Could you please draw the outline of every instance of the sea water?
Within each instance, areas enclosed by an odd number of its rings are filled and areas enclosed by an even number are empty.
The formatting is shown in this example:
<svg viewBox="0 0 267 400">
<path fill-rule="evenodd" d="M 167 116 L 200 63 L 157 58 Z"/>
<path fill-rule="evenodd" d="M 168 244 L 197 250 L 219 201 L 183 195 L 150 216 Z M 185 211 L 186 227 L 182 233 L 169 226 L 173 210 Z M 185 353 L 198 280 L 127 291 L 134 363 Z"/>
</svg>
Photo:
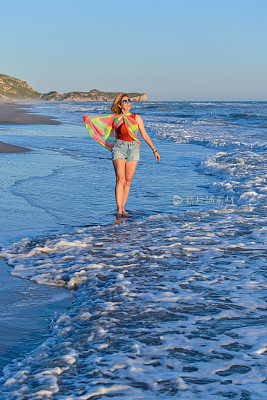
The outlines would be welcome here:
<svg viewBox="0 0 267 400">
<path fill-rule="evenodd" d="M 38 113 L 57 117 L 63 124 L 56 126 L 1 127 L 0 134 L 3 141 L 32 148 L 32 153 L 1 155 L 3 197 L 6 207 L 2 212 L 2 225 L 0 238 L 1 254 L 12 268 L 12 275 L 38 283 L 62 287 L 74 291 L 74 299 L 64 314 L 57 312 L 50 321 L 50 337 L 26 356 L 5 366 L 1 383 L 1 399 L 106 399 L 113 397 L 120 399 L 196 399 L 265 399 L 264 361 L 265 347 L 264 282 L 264 229 L 266 197 L 264 152 L 266 148 L 267 106 L 266 102 L 151 102 L 133 103 L 131 111 L 141 115 L 148 133 L 161 156 L 160 164 L 156 161 L 151 150 L 141 138 L 141 160 L 137 166 L 126 207 L 132 214 L 121 223 L 114 225 L 116 206 L 114 196 L 115 177 L 110 153 L 90 138 L 82 123 L 82 115 L 94 116 L 111 114 L 109 102 L 71 103 L 43 103 L 32 105 Z"/>
</svg>

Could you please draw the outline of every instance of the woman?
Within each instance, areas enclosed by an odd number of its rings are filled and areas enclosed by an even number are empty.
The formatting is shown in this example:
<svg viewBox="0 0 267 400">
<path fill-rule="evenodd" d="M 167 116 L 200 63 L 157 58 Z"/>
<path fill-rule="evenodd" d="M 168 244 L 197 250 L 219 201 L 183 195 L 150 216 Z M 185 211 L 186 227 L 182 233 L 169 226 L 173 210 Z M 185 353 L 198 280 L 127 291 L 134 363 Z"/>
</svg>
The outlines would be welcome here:
<svg viewBox="0 0 267 400">
<path fill-rule="evenodd" d="M 146 132 L 141 116 L 130 113 L 131 101 L 126 93 L 122 93 L 115 99 L 111 109 L 114 114 L 97 117 L 91 117 L 83 116 L 84 123 L 91 137 L 107 149 L 112 152 L 112 156 L 116 177 L 115 195 L 117 204 L 117 215 L 121 216 L 129 214 L 124 208 L 129 193 L 131 180 L 132 180 L 140 154 L 139 148 L 140 144 L 137 135 L 139 131 L 144 139 L 152 149 L 157 160 L 160 161 L 160 156 Z"/>
<path fill-rule="evenodd" d="M 139 145 L 134 137 L 129 134 L 125 122 L 121 119 L 117 124 L 115 128 L 116 134 L 116 140 L 112 149 L 112 156 L 113 164 L 116 176 L 116 182 L 115 193 L 117 205 L 117 215 L 126 215 L 129 213 L 124 209 L 129 193 L 131 181 L 134 175 L 137 164 L 140 158 L 140 152 Z M 130 114 L 131 101 L 126 93 L 121 93 L 115 100 L 111 109 L 116 114 L 123 114 L 135 119 L 141 134 L 143 138 L 151 148 L 157 160 L 160 161 L 160 156 L 146 131 L 141 116 L 136 114 Z"/>
</svg>

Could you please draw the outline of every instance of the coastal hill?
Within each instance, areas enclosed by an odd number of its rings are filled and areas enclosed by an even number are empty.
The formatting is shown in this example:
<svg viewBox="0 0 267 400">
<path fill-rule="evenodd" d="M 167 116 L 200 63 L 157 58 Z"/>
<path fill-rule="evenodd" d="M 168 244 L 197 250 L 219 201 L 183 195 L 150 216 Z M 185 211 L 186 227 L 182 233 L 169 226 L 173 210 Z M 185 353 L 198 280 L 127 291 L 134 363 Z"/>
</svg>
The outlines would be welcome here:
<svg viewBox="0 0 267 400">
<path fill-rule="evenodd" d="M 122 92 L 105 92 L 94 89 L 88 92 L 81 92 L 75 91 L 62 94 L 55 91 L 50 92 L 46 94 L 41 95 L 40 99 L 43 100 L 59 101 L 57 100 L 66 101 L 112 101 Z M 144 93 L 128 93 L 129 97 L 134 101 L 147 101 L 147 95 Z"/>
<path fill-rule="evenodd" d="M 0 99 L 37 99 L 42 95 L 35 90 L 26 82 L 16 78 L 7 75 L 1 74 L 0 75 Z"/>
<path fill-rule="evenodd" d="M 0 99 L 6 100 L 10 99 L 17 100 L 22 99 L 31 100 L 29 99 L 35 100 L 60 101 L 112 101 L 122 92 L 105 92 L 94 89 L 88 92 L 84 92 L 76 91 L 65 93 L 59 93 L 55 91 L 50 91 L 52 92 L 42 94 L 33 89 L 27 82 L 4 74 L 0 74 Z M 147 101 L 147 95 L 144 93 L 128 93 L 129 97 L 134 101 Z"/>
</svg>

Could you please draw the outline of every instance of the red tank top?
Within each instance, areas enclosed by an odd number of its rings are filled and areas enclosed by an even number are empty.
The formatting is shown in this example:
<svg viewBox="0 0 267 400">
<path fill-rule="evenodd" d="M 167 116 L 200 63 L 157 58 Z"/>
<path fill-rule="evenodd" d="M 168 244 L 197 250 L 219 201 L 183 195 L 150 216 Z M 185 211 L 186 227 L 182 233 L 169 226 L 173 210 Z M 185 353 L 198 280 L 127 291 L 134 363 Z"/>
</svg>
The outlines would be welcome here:
<svg viewBox="0 0 267 400">
<path fill-rule="evenodd" d="M 123 140 L 126 141 L 134 141 L 134 140 L 129 134 L 126 127 L 125 122 L 123 122 L 116 130 L 117 135 L 117 139 Z M 132 114 L 129 116 L 135 119 L 136 115 L 137 114 Z"/>
</svg>

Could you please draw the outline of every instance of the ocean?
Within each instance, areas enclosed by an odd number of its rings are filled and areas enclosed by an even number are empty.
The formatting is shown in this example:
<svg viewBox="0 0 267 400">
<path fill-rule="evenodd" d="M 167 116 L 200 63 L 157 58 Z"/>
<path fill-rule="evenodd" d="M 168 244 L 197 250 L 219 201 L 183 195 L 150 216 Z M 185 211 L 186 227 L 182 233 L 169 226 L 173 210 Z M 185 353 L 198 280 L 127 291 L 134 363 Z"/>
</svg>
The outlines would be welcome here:
<svg viewBox="0 0 267 400">
<path fill-rule="evenodd" d="M 0 126 L 0 139 L 5 142 L 31 148 L 32 152 L 0 155 L 2 199 L 0 237 L 0 254 L 11 267 L 11 275 L 37 283 L 68 289 L 73 293 L 73 299 L 63 312 L 55 311 L 49 321 L 49 335 L 42 343 L 4 367 L 0 391 L 2 400 L 33 399 L 76 400 L 103 399 L 216 399 L 258 400 L 266 398 L 264 366 L 266 350 L 266 304 L 264 300 L 266 193 L 266 155 L 267 102 L 151 102 L 133 102 L 131 111 L 142 116 L 146 129 L 161 157 L 159 164 L 139 133 L 141 153 L 125 209 L 131 211 L 130 217 L 116 225 L 115 178 L 110 152 L 90 138 L 82 122 L 82 115 L 94 116 L 111 114 L 109 102 L 69 103 L 31 102 L 33 112 L 56 117 L 62 123 L 58 125 Z"/>
</svg>

